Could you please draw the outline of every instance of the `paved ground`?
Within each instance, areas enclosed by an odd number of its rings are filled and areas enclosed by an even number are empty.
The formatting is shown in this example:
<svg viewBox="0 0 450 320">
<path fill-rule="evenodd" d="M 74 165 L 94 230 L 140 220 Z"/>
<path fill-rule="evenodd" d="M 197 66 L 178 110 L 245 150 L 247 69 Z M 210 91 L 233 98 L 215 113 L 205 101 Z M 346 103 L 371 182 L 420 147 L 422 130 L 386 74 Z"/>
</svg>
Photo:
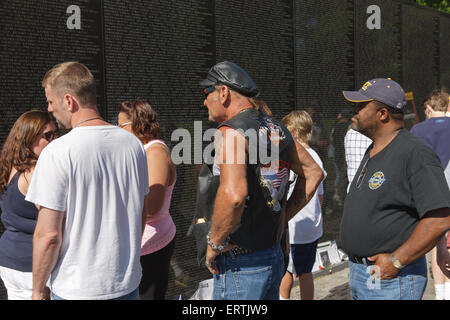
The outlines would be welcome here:
<svg viewBox="0 0 450 320">
<path fill-rule="evenodd" d="M 334 267 L 334 269 L 322 271 L 314 274 L 315 296 L 315 300 L 350 300 L 348 281 L 348 277 L 349 271 L 347 262 L 345 262 L 340 265 Z M 428 284 L 422 300 L 434 300 L 434 285 L 431 273 L 430 258 L 430 254 L 427 255 L 428 267 Z M 291 300 L 299 299 L 300 296 L 299 291 L 298 282 L 295 280 L 291 295 Z"/>
</svg>

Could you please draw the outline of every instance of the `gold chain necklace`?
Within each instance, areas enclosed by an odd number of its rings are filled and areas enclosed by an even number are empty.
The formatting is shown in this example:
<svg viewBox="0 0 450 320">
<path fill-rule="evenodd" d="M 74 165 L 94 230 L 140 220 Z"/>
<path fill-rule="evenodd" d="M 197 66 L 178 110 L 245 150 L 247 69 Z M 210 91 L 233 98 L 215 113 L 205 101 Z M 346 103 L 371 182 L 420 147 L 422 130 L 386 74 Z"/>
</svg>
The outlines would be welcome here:
<svg viewBox="0 0 450 320">
<path fill-rule="evenodd" d="M 77 123 L 74 127 L 73 125 L 73 128 L 77 127 L 81 124 L 89 121 L 98 119 L 102 119 L 102 117 L 98 116 L 96 117 L 90 118 Z"/>
</svg>

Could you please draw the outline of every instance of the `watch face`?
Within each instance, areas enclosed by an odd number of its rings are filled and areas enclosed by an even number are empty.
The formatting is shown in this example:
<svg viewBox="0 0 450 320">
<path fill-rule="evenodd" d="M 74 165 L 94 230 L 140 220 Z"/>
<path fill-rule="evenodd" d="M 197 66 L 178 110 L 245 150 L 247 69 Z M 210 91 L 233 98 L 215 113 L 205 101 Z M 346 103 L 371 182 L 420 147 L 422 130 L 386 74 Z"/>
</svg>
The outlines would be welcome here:
<svg viewBox="0 0 450 320">
<path fill-rule="evenodd" d="M 392 253 L 391 255 L 391 260 L 395 268 L 396 267 L 398 269 L 404 268 L 403 267 L 399 260 L 396 258 L 395 257 Z"/>
</svg>

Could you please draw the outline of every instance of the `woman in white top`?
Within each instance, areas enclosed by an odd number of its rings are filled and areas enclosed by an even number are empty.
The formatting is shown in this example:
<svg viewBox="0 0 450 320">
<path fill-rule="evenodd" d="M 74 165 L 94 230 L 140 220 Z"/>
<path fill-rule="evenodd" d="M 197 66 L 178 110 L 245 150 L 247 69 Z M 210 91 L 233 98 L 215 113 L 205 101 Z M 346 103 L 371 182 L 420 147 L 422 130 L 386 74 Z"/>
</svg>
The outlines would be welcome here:
<svg viewBox="0 0 450 320">
<path fill-rule="evenodd" d="M 312 273 L 311 272 L 315 262 L 318 239 L 322 236 L 323 231 L 321 206 L 323 201 L 323 180 L 309 203 L 302 209 L 288 222 L 290 250 L 289 265 L 280 287 L 280 299 L 285 300 L 289 299 L 293 281 L 293 273 L 299 277 L 300 291 L 301 300 L 312 300 L 314 297 L 314 287 Z M 311 118 L 306 111 L 293 111 L 282 119 L 282 123 L 288 128 L 292 135 L 309 153 L 320 167 L 324 173 L 324 180 L 326 176 L 322 161 L 318 155 L 308 144 L 310 137 L 311 139 L 313 123 Z M 291 170 L 290 177 L 290 186 L 288 197 L 289 199 L 295 184 L 296 176 Z"/>
<path fill-rule="evenodd" d="M 146 151 L 148 168 L 150 190 L 146 199 L 150 204 L 146 218 L 141 247 L 141 262 L 143 274 L 139 289 L 141 300 L 164 300 L 167 289 L 170 264 L 170 260 L 173 254 L 176 228 L 169 212 L 171 198 L 176 179 L 176 168 L 171 159 L 170 151 L 166 144 L 161 140 L 160 128 L 156 113 L 146 101 L 140 100 L 122 102 L 118 116 L 118 125 L 124 129 L 134 134 L 144 145 Z"/>
</svg>

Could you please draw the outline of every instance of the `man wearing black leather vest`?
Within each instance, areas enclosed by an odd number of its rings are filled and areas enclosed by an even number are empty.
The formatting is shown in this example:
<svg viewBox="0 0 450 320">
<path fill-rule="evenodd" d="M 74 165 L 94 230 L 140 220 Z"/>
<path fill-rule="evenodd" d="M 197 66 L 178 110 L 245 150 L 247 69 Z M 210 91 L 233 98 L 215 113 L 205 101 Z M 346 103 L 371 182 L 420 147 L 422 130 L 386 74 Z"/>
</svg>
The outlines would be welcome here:
<svg viewBox="0 0 450 320">
<path fill-rule="evenodd" d="M 208 108 L 210 121 L 219 122 L 218 133 L 215 138 L 215 157 L 213 173 L 220 176 L 220 183 L 217 192 L 211 226 L 207 239 L 206 266 L 214 276 L 214 299 L 251 300 L 278 299 L 280 282 L 284 272 L 284 262 L 280 244 L 281 234 L 289 218 L 300 210 L 311 198 L 323 177 L 322 171 L 303 147 L 295 142 L 286 128 L 267 114 L 268 108 L 258 99 L 259 89 L 247 73 L 239 66 L 230 62 L 220 62 L 210 69 L 206 79 L 201 82 L 205 96 L 204 105 Z M 290 169 L 299 175 L 293 194 L 286 204 L 286 194 Z"/>
</svg>

